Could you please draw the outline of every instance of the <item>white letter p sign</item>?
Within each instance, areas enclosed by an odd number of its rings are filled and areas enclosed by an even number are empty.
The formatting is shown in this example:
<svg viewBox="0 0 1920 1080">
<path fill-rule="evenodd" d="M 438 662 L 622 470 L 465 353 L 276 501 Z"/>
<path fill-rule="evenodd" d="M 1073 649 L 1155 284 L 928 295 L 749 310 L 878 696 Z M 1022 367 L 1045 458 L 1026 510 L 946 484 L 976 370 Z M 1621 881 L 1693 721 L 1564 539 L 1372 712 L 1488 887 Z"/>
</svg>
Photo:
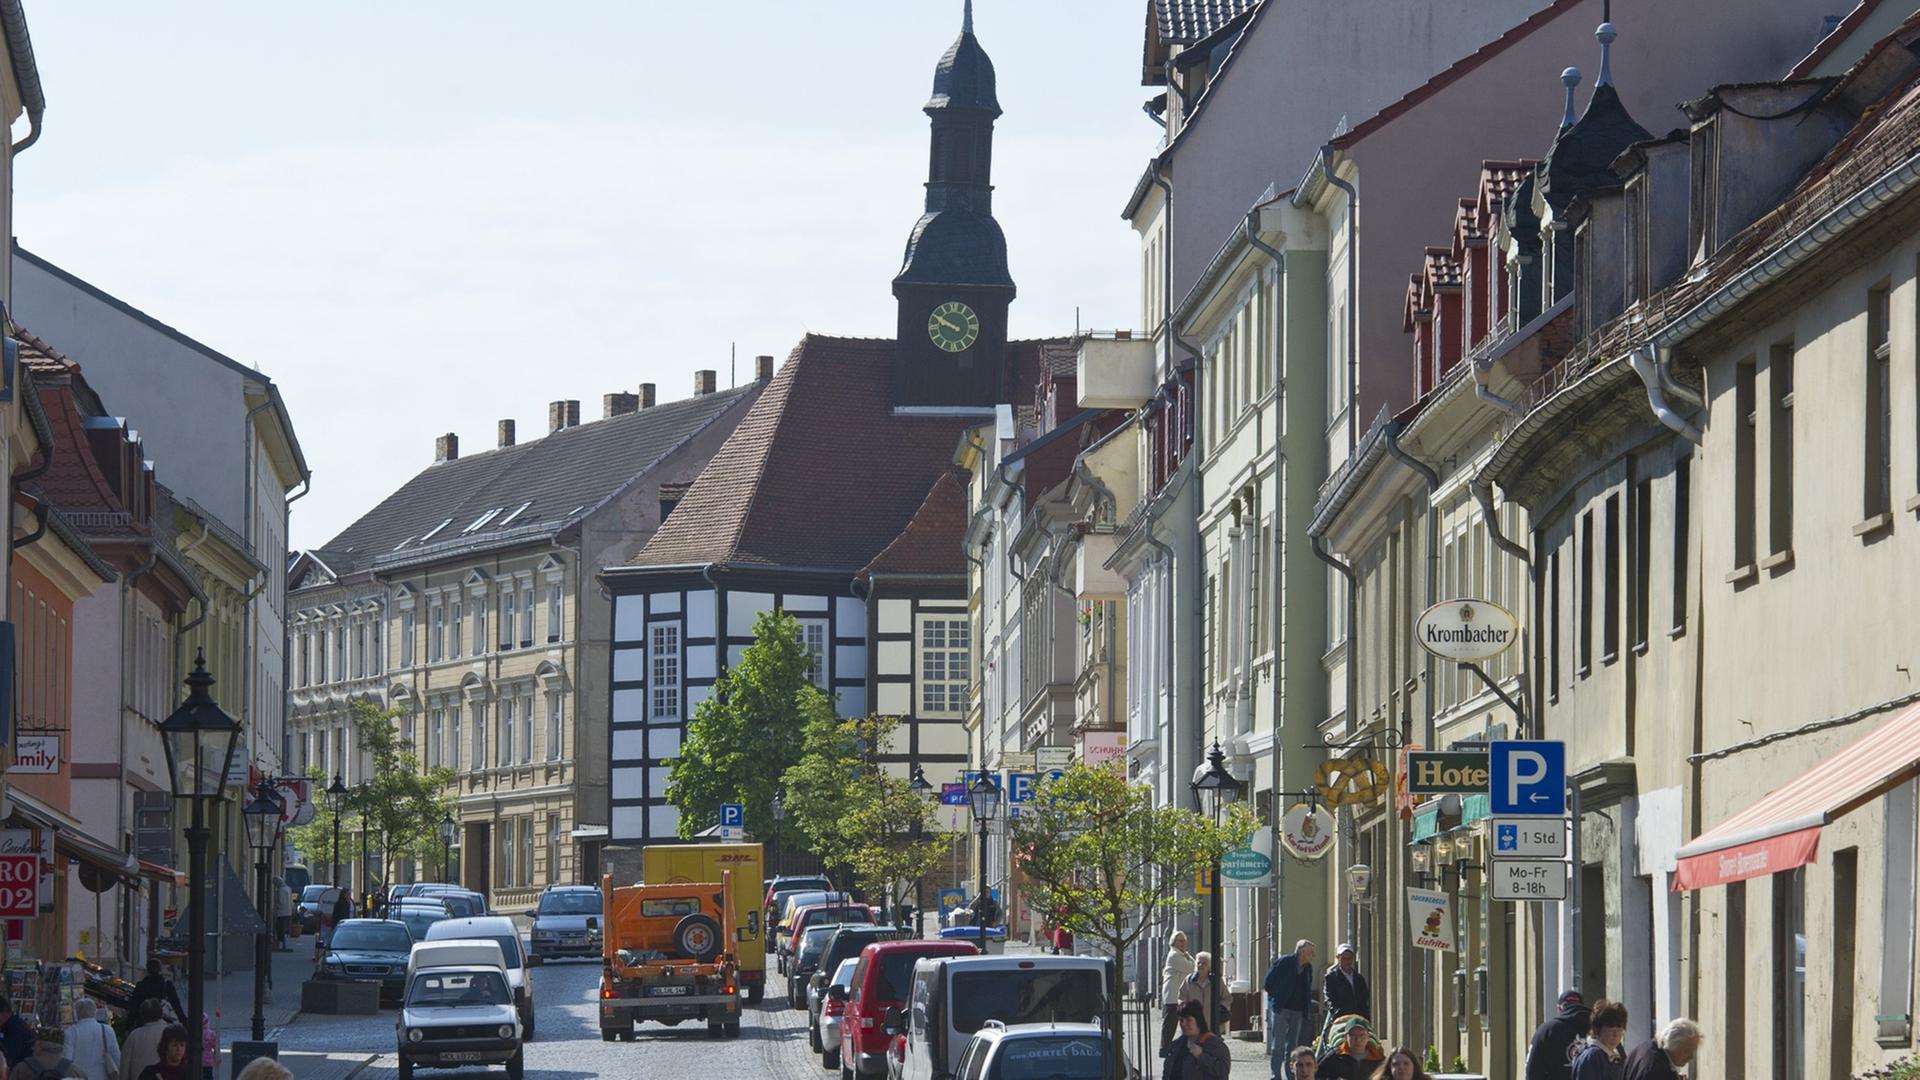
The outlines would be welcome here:
<svg viewBox="0 0 1920 1080">
<path fill-rule="evenodd" d="M 1539 752 L 1530 750 L 1513 750 L 1508 757 L 1508 803 L 1515 805 L 1521 804 L 1522 790 L 1544 780 L 1548 774 L 1546 757 Z M 1536 793 L 1532 801 L 1547 801 Z"/>
</svg>

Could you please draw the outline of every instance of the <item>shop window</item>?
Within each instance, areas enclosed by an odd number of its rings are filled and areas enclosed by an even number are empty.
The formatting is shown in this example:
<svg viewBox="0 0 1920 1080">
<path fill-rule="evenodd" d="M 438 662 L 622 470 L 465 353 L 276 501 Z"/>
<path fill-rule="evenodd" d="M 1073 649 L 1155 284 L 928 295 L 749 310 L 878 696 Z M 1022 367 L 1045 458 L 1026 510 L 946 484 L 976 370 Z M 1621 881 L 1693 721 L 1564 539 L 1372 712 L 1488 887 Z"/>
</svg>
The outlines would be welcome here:
<svg viewBox="0 0 1920 1080">
<path fill-rule="evenodd" d="M 1887 794 L 1883 800 L 1885 823 L 1880 943 L 1878 949 L 1880 961 L 1876 1041 L 1881 1047 L 1902 1048 L 1911 1045 L 1916 922 L 1915 897 L 1920 881 L 1916 881 L 1916 790 L 1920 783 L 1911 779 Z"/>
<path fill-rule="evenodd" d="M 1773 874 L 1769 879 L 1772 895 L 1772 945 L 1771 950 L 1773 1058 L 1771 1076 L 1781 1080 L 1804 1080 L 1806 1048 L 1806 984 L 1805 867 Z"/>
</svg>

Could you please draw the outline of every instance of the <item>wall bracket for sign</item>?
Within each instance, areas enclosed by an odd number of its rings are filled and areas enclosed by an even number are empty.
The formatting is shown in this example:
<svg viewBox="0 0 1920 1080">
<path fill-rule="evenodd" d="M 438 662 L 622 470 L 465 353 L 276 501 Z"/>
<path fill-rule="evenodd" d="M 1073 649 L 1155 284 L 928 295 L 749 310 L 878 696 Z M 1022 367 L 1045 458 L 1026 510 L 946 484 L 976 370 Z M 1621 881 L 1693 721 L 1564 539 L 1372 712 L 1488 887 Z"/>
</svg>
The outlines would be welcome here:
<svg viewBox="0 0 1920 1080">
<path fill-rule="evenodd" d="M 1382 752 L 1403 749 L 1407 744 L 1406 738 L 1397 730 L 1389 728 L 1377 735 L 1363 740 L 1353 740 L 1335 743 L 1325 742 L 1303 744 L 1303 749 L 1321 749 L 1337 751 L 1349 756 L 1361 752 Z"/>
<path fill-rule="evenodd" d="M 1505 691 L 1476 663 L 1461 661 L 1456 663 L 1459 670 L 1471 672 L 1492 693 L 1515 713 L 1517 725 L 1517 733 L 1526 731 L 1528 727 L 1527 715 L 1521 703 Z"/>
</svg>

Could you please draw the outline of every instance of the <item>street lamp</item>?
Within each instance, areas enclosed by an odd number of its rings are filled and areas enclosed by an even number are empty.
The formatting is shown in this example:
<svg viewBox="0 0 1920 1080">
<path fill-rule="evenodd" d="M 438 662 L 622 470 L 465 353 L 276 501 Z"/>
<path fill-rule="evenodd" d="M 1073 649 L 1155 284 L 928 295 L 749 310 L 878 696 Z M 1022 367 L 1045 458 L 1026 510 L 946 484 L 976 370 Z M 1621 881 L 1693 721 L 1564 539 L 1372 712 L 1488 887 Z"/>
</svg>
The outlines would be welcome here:
<svg viewBox="0 0 1920 1080">
<path fill-rule="evenodd" d="M 935 790 L 925 776 L 922 767 L 916 764 L 912 769 L 908 787 L 909 791 L 924 803 L 933 795 Z M 924 874 L 916 877 L 914 884 L 914 903 L 913 908 L 914 934 L 916 938 L 921 936 L 921 914 L 924 910 L 922 891 Z M 913 840 L 917 843 L 924 835 L 923 820 L 926 812 L 923 807 L 914 819 Z"/>
<path fill-rule="evenodd" d="M 255 798 L 241 810 L 250 845 L 254 851 L 258 902 L 263 928 L 257 939 L 254 981 L 254 1009 L 252 1017 L 252 1039 L 257 1042 L 265 1038 L 264 1011 L 267 971 L 271 962 L 268 934 L 265 929 L 271 918 L 268 875 L 271 856 L 280 841 L 283 813 L 282 805 L 268 782 L 263 781 L 257 788 Z"/>
<path fill-rule="evenodd" d="M 986 924 L 982 916 L 988 899 L 988 824 L 996 818 L 1000 810 L 1001 790 L 992 775 L 983 771 L 970 788 L 968 794 L 971 813 L 979 828 L 979 879 L 974 909 L 974 919 L 978 932 L 978 943 L 981 954 L 986 954 Z"/>
<path fill-rule="evenodd" d="M 1211 816 L 1215 827 L 1219 826 L 1222 813 L 1238 796 L 1241 785 L 1226 768 L 1224 755 L 1216 738 L 1207 757 L 1207 765 L 1196 772 L 1189 785 Z M 1221 954 L 1222 892 L 1220 877 L 1220 860 L 1215 858 L 1212 867 L 1212 887 L 1209 902 L 1209 941 L 1217 965 Z"/>
<path fill-rule="evenodd" d="M 340 827 L 349 790 L 344 783 L 341 775 L 337 772 L 332 782 L 326 790 L 333 819 L 332 867 L 331 884 L 337 889 L 341 888 Z M 326 917 L 332 917 L 330 911 Z"/>
<path fill-rule="evenodd" d="M 205 667 L 203 650 L 196 653 L 194 667 L 186 679 L 188 697 L 159 725 L 174 798 L 191 800 L 190 823 L 186 833 L 189 847 L 189 870 L 188 1017 L 181 1018 L 197 1033 L 202 1028 L 204 1012 L 204 984 L 206 844 L 209 832 L 206 822 L 207 803 L 220 800 L 241 733 L 240 723 L 219 707 L 209 692 L 214 680 Z"/>
<path fill-rule="evenodd" d="M 768 876 L 779 876 L 779 851 L 780 829 L 786 813 L 784 804 L 780 796 L 776 793 L 771 800 L 770 809 L 772 819 L 774 824 L 772 832 L 773 862 L 772 873 Z"/>
<path fill-rule="evenodd" d="M 456 830 L 456 822 L 451 818 L 450 813 L 443 813 L 443 817 L 439 825 L 439 830 L 443 845 L 442 871 L 451 884 L 450 857 L 450 846 Z"/>
</svg>

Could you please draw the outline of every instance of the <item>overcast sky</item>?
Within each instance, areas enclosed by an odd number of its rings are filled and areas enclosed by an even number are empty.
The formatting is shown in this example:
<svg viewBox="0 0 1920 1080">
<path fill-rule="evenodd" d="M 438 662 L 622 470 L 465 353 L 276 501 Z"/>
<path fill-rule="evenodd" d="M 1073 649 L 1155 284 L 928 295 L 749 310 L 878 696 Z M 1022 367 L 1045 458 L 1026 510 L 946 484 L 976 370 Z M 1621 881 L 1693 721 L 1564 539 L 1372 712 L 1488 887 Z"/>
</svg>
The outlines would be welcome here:
<svg viewBox="0 0 1920 1080">
<path fill-rule="evenodd" d="M 22 245 L 278 381 L 315 475 L 312 494 L 294 507 L 293 546 L 321 544 L 431 460 L 434 435 L 456 431 L 470 451 L 492 446 L 496 419 L 514 417 L 524 438 L 544 432 L 547 401 L 580 398 L 583 418 L 600 416 L 601 394 L 656 381 L 663 401 L 688 396 L 695 368 L 714 367 L 725 385 L 732 342 L 748 379 L 755 353 L 786 355 L 804 331 L 890 337 L 894 318 L 889 285 L 922 197 L 931 68 L 958 32 L 960 0 L 444 2 L 263 3 L 256 1 L 29 0 L 26 11 L 48 100 L 44 138 L 16 164 L 16 232 Z M 995 153 L 996 205 L 1021 293 L 1011 313 L 1016 337 L 1068 332 L 1138 323 L 1137 247 L 1119 213 L 1158 136 L 1138 107 L 1143 0 L 977 0 L 976 32 L 995 62 L 1002 108 Z M 108 404 L 137 418 L 138 402 Z"/>
</svg>

